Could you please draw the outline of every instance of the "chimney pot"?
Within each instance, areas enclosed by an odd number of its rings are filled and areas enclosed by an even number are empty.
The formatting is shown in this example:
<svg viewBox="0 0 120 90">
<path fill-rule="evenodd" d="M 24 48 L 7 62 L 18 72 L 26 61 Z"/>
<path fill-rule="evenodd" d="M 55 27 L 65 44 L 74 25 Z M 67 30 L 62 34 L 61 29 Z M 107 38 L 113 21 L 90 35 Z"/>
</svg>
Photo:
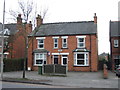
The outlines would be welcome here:
<svg viewBox="0 0 120 90">
<path fill-rule="evenodd" d="M 18 17 L 21 17 L 21 14 L 18 14 Z"/>
<path fill-rule="evenodd" d="M 22 22 L 21 14 L 18 14 L 17 21 L 18 24 L 21 24 Z"/>
<path fill-rule="evenodd" d="M 31 21 L 28 22 L 31 24 Z"/>
<path fill-rule="evenodd" d="M 94 13 L 94 16 L 96 16 L 96 13 Z"/>
<path fill-rule="evenodd" d="M 95 12 L 94 15 L 94 23 L 97 23 L 97 17 Z"/>
</svg>

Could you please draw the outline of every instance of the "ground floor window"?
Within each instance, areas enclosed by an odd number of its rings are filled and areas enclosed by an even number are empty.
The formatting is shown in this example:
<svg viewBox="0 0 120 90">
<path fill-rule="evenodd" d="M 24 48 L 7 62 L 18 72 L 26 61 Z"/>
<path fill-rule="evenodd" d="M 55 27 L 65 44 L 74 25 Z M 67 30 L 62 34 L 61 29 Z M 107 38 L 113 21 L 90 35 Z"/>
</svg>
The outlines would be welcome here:
<svg viewBox="0 0 120 90">
<path fill-rule="evenodd" d="M 46 55 L 48 54 L 44 53 L 35 53 L 34 58 L 34 65 L 41 66 L 44 64 L 46 64 Z"/>
<path fill-rule="evenodd" d="M 79 66 L 88 66 L 89 64 L 88 53 L 86 52 L 75 52 L 74 55 L 74 65 Z"/>
</svg>

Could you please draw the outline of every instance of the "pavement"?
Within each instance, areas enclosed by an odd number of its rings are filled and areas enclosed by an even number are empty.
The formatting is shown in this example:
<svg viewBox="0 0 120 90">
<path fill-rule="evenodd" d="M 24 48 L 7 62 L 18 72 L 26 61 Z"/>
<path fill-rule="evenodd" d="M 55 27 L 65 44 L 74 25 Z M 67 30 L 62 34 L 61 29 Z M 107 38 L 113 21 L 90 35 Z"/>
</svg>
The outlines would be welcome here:
<svg viewBox="0 0 120 90">
<path fill-rule="evenodd" d="M 56 86 L 65 86 L 73 88 L 118 88 L 118 83 L 119 85 L 120 81 L 118 77 L 116 77 L 115 73 L 114 73 L 110 71 L 108 71 L 108 79 L 104 79 L 103 77 L 103 73 L 102 71 L 94 72 L 68 72 L 66 77 L 60 76 L 53 76 L 39 75 L 37 71 L 26 71 L 26 79 L 22 79 L 22 75 L 23 73 L 22 71 L 18 71 L 16 72 L 4 72 L 3 75 L 3 81 L 12 82 L 28 83 L 35 84 L 53 85 Z"/>
</svg>

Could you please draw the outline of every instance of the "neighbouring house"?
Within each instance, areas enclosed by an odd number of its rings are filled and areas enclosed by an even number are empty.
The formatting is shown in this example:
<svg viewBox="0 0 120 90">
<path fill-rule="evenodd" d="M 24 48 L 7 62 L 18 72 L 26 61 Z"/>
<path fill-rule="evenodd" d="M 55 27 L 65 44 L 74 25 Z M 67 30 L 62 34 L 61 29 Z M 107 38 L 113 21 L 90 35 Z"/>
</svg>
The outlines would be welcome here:
<svg viewBox="0 0 120 90">
<path fill-rule="evenodd" d="M 104 60 L 108 61 L 109 57 L 109 53 L 106 53 L 104 52 L 99 55 L 99 60 Z"/>
<path fill-rule="evenodd" d="M 37 23 L 37 27 L 35 29 L 32 33 L 30 33 L 28 37 L 31 41 L 30 45 L 28 49 L 28 69 L 31 70 L 38 70 L 38 66 L 41 66 L 45 64 L 57 64 L 66 65 L 68 69 L 68 71 L 97 71 L 98 65 L 98 46 L 97 27 L 97 17 L 95 13 L 94 20 L 95 21 L 86 21 L 72 22 L 68 22 L 50 23 L 42 23 L 43 19 L 42 21 L 40 14 L 36 19 Z"/>
<path fill-rule="evenodd" d="M 27 23 L 23 23 L 22 21 L 21 14 L 19 14 L 17 18 L 17 23 L 15 23 L 5 24 L 4 33 L 4 37 L 7 37 L 4 44 L 5 45 L 4 49 L 5 55 L 5 57 L 10 58 L 24 58 L 25 46 L 25 36 L 26 32 L 28 32 L 27 34 L 31 32 L 32 32 L 32 26 L 31 22 Z M 2 28 L 2 24 L 0 24 L 1 25 L 0 27 Z M 1 30 L 0 32 L 2 33 L 2 29 Z M 25 26 L 25 30 L 24 28 Z M 0 39 L 1 41 L 1 37 Z M 0 44 L 1 46 L 1 42 Z"/>
<path fill-rule="evenodd" d="M 4 34 L 4 51 L 3 49 L 4 54 L 4 58 L 8 58 L 9 54 L 8 49 L 7 51 L 8 47 L 7 49 L 8 44 L 8 40 L 9 36 L 10 36 L 16 33 L 17 29 L 16 31 L 16 25 L 14 24 L 5 24 L 4 32 L 2 29 L 3 24 L 1 22 L 0 24 L 0 56 L 1 58 L 2 48 L 2 34 Z"/>
<path fill-rule="evenodd" d="M 110 21 L 110 32 L 109 30 L 110 34 L 110 48 L 112 63 L 112 70 L 115 70 L 116 68 L 120 63 L 120 21 Z"/>
</svg>

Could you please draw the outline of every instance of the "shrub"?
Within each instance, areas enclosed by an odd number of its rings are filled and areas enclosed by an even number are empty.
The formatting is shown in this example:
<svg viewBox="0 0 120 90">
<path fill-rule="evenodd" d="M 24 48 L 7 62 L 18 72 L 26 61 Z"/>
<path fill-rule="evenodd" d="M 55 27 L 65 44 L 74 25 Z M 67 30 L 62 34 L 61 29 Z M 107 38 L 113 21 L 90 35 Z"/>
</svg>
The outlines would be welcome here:
<svg viewBox="0 0 120 90">
<path fill-rule="evenodd" d="M 3 60 L 4 64 L 4 71 L 3 69 L 4 72 L 17 71 L 23 70 L 23 65 L 24 59 L 20 59 L 22 58 L 18 59 L 5 59 Z"/>
</svg>

